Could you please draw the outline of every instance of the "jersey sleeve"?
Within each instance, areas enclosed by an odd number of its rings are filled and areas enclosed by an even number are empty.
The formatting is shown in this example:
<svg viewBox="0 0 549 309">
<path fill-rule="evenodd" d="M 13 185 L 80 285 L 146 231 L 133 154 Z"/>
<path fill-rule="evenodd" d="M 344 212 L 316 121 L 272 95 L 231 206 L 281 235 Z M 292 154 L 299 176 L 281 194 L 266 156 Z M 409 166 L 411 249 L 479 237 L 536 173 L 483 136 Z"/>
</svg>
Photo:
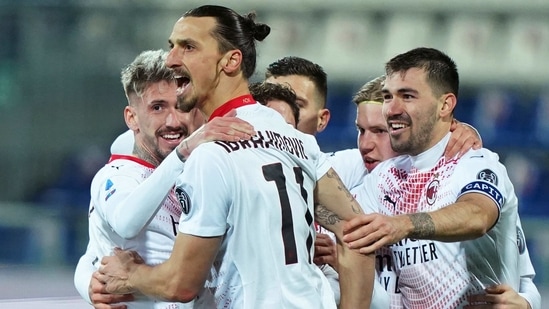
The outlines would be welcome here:
<svg viewBox="0 0 549 309">
<path fill-rule="evenodd" d="M 182 206 L 182 214 L 180 218 L 179 232 L 196 236 L 209 237 L 221 236 L 225 233 L 227 226 L 227 219 L 231 202 L 231 192 L 234 192 L 233 182 L 234 178 L 232 176 L 235 172 L 230 163 L 230 159 L 215 148 L 211 147 L 206 143 L 197 147 L 187 161 L 185 170 L 178 180 L 177 184 L 176 193 Z"/>
<path fill-rule="evenodd" d="M 339 307 L 340 302 L 340 298 L 341 294 L 339 282 L 339 276 L 337 272 L 328 264 L 324 264 L 320 266 L 319 267 L 324 275 L 328 281 L 333 292 L 336 303 Z"/>
<path fill-rule="evenodd" d="M 503 165 L 499 163 L 497 154 L 482 149 L 475 151 L 469 151 L 456 168 L 452 179 L 457 182 L 459 193 L 458 191 L 457 200 L 463 195 L 470 193 L 478 193 L 483 194 L 491 199 L 498 208 L 498 211 L 501 212 L 506 199 L 512 196 L 508 196 L 511 192 L 508 186 L 508 175 Z"/>
<path fill-rule="evenodd" d="M 347 188 L 353 188 L 357 186 L 362 182 L 364 178 L 368 173 L 363 162 L 358 149 L 354 148 L 335 152 L 328 154 L 328 158 L 333 168 L 337 173 L 342 180 L 344 184 Z"/>
<path fill-rule="evenodd" d="M 318 158 L 316 168 L 316 177 L 315 181 L 317 181 L 325 175 L 332 167 L 327 155 L 323 153 L 321 153 Z"/>
<path fill-rule="evenodd" d="M 133 151 L 135 141 L 134 134 L 132 130 L 127 130 L 127 131 L 118 136 L 111 145 L 110 150 L 111 154 L 130 155 L 134 152 Z"/>
<path fill-rule="evenodd" d="M 140 183 L 138 179 L 133 179 L 129 176 L 120 176 L 104 179 L 99 188 L 99 201 L 104 201 L 104 206 L 101 208 L 104 213 L 104 218 L 117 234 L 126 239 L 130 239 L 138 235 L 156 213 L 161 206 L 168 193 L 174 185 L 177 178 L 183 170 L 184 163 L 180 161 L 174 150 L 166 158 L 154 171 L 147 179 Z M 108 190 L 102 189 L 109 187 L 109 183 L 113 186 Z"/>
<path fill-rule="evenodd" d="M 525 238 L 520 219 L 517 219 L 517 244 L 519 248 L 519 259 L 518 264 L 519 268 L 520 282 L 519 295 L 526 299 L 529 303 L 532 309 L 541 309 L 541 296 L 533 280 L 535 276 L 535 271 L 530 258 Z"/>
<path fill-rule="evenodd" d="M 80 295 L 84 300 L 90 304 L 92 304 L 88 291 L 89 286 L 93 273 L 97 268 L 93 265 L 97 260 L 96 255 L 92 253 L 92 249 L 89 244 L 86 251 L 81 257 L 78 262 L 75 270 L 74 279 L 74 284 L 76 289 Z"/>
</svg>

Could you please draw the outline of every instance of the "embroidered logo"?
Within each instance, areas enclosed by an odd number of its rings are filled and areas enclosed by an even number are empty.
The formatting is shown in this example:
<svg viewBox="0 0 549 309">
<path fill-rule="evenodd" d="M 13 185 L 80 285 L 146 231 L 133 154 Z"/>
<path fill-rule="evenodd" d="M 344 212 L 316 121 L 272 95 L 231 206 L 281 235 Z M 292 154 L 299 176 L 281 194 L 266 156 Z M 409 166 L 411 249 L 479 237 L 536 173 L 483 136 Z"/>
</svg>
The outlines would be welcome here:
<svg viewBox="0 0 549 309">
<path fill-rule="evenodd" d="M 437 180 L 433 180 L 428 186 L 426 192 L 427 203 L 430 205 L 432 205 L 434 204 L 436 200 L 437 194 L 440 184 L 441 183 Z"/>
<path fill-rule="evenodd" d="M 523 254 L 525 251 L 526 247 L 526 243 L 523 231 L 521 229 L 518 225 L 517 228 L 517 244 L 519 252 L 519 254 Z"/>
<path fill-rule="evenodd" d="M 182 214 L 183 212 L 186 216 L 189 213 L 191 205 L 191 202 L 189 197 L 187 193 L 182 189 L 178 187 L 175 190 L 175 194 L 177 197 L 182 209 Z"/>
<path fill-rule="evenodd" d="M 496 174 L 492 170 L 488 169 L 484 169 L 477 174 L 477 179 L 486 181 L 491 183 L 497 186 L 498 182 L 498 178 Z"/>
</svg>

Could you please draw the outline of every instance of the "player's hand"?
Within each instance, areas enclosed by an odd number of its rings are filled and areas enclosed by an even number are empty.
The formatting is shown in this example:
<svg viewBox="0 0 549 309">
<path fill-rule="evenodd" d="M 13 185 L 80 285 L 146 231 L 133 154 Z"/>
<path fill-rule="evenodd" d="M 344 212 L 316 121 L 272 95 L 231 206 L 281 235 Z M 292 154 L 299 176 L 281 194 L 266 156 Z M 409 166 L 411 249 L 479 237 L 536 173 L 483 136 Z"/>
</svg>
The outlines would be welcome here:
<svg viewBox="0 0 549 309">
<path fill-rule="evenodd" d="M 236 111 L 234 109 L 222 117 L 217 117 L 202 126 L 179 144 L 177 150 L 181 156 L 187 158 L 194 149 L 199 145 L 203 143 L 219 140 L 220 141 L 231 141 L 248 140 L 252 138 L 256 133 L 252 125 L 241 119 L 236 117 Z"/>
<path fill-rule="evenodd" d="M 468 296 L 469 304 L 463 308 L 488 309 L 531 309 L 528 301 L 521 296 L 511 287 L 505 284 L 501 284 L 499 285 L 491 286 L 485 289 L 485 293 Z"/>
<path fill-rule="evenodd" d="M 452 124 L 450 129 L 451 133 L 450 139 L 446 148 L 444 154 L 447 159 L 452 158 L 456 155 L 460 157 L 472 148 L 475 149 L 480 149 L 482 146 L 482 142 L 478 133 L 474 128 L 467 124 L 455 121 Z"/>
<path fill-rule="evenodd" d="M 95 272 L 92 276 L 88 290 L 91 301 L 95 309 L 125 309 L 128 307 L 124 304 L 120 304 L 120 302 L 124 302 L 133 301 L 134 299 L 133 294 L 110 294 L 101 292 L 105 289 L 104 284 L 101 283 L 97 277 L 99 273 Z"/>
<path fill-rule="evenodd" d="M 317 233 L 316 236 L 314 246 L 315 244 L 315 253 L 313 261 L 316 265 L 320 266 L 326 264 L 328 264 L 337 271 L 337 250 L 336 245 L 329 235 L 321 233 Z"/>
<path fill-rule="evenodd" d="M 405 222 L 410 220 L 405 216 L 388 216 L 375 213 L 370 214 L 361 214 L 345 223 L 343 231 L 344 233 L 343 241 L 352 249 L 358 249 L 361 254 L 370 254 L 384 246 L 396 243 L 406 237 Z"/>
<path fill-rule="evenodd" d="M 106 256 L 102 258 L 101 265 L 96 273 L 99 281 L 105 285 L 101 291 L 102 293 L 123 294 L 129 294 L 136 292 L 128 281 L 131 273 L 141 264 L 144 264 L 144 260 L 139 255 L 136 251 L 124 251 L 119 248 L 114 248 L 114 256 Z"/>
</svg>

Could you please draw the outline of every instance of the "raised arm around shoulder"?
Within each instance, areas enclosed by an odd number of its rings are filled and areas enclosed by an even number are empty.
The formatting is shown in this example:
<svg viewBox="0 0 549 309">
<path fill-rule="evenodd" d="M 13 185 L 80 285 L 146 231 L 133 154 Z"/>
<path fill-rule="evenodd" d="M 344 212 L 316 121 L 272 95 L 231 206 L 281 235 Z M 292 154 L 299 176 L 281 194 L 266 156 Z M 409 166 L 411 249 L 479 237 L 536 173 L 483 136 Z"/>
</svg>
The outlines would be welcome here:
<svg viewBox="0 0 549 309">
<path fill-rule="evenodd" d="M 457 155 L 459 157 L 460 157 L 472 148 L 473 149 L 478 149 L 482 148 L 482 142 L 481 137 L 477 130 L 472 126 L 466 123 L 458 121 L 454 119 L 450 129 L 451 133 L 450 139 L 446 148 L 444 154 L 446 158 L 451 158 Z"/>
</svg>

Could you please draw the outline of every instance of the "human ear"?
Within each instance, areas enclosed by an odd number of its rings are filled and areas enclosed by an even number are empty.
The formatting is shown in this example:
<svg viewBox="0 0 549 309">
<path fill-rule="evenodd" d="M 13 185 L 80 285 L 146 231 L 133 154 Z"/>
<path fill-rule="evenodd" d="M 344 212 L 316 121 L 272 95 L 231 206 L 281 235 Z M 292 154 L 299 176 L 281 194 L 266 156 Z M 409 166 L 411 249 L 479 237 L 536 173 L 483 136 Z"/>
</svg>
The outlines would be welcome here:
<svg viewBox="0 0 549 309">
<path fill-rule="evenodd" d="M 129 106 L 126 106 L 124 110 L 124 118 L 127 125 L 129 129 L 135 132 L 139 129 L 137 116 L 133 107 Z"/>
<path fill-rule="evenodd" d="M 222 69 L 226 74 L 230 75 L 238 71 L 242 62 L 242 54 L 240 50 L 229 50 L 225 55 L 222 60 Z"/>
</svg>

